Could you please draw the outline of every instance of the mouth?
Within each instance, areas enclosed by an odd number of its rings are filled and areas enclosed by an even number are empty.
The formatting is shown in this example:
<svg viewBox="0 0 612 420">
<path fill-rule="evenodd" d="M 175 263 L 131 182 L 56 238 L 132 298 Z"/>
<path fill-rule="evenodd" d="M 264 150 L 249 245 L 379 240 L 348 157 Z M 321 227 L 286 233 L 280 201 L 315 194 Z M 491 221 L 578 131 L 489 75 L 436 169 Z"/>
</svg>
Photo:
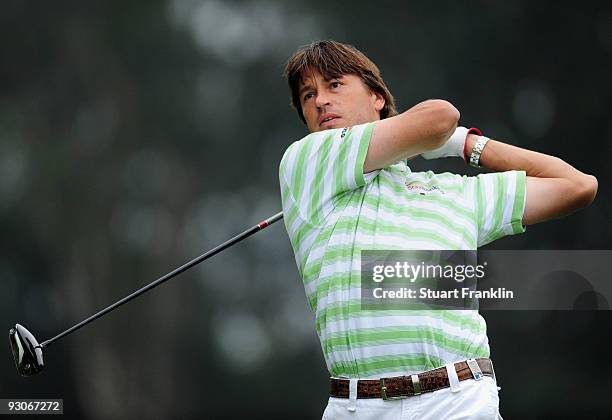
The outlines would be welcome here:
<svg viewBox="0 0 612 420">
<path fill-rule="evenodd" d="M 320 120 L 319 125 L 322 127 L 331 126 L 336 120 L 341 118 L 342 117 L 334 116 L 326 116 Z"/>
</svg>

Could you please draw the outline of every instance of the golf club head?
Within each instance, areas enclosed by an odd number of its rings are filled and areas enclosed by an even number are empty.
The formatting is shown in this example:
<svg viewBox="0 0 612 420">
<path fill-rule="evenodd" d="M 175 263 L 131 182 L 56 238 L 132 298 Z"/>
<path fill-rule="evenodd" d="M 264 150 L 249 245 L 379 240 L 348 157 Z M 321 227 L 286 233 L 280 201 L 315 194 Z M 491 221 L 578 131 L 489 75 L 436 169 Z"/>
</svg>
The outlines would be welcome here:
<svg viewBox="0 0 612 420">
<path fill-rule="evenodd" d="M 20 375 L 25 376 L 32 376 L 40 372 L 44 367 L 44 365 L 42 349 L 33 335 L 25 328 L 17 323 L 10 331 L 9 336 L 13 355 L 17 369 Z"/>
</svg>

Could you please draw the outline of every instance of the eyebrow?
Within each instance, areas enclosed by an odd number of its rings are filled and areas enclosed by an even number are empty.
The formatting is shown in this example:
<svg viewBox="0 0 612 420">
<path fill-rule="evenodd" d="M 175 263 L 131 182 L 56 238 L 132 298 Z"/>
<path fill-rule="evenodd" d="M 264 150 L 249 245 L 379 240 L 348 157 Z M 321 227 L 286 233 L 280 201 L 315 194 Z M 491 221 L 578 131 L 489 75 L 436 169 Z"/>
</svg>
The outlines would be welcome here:
<svg viewBox="0 0 612 420">
<path fill-rule="evenodd" d="M 302 95 L 304 91 L 314 88 L 309 84 L 305 84 L 300 88 L 298 93 L 299 93 L 300 97 Z M 329 79 L 324 78 L 325 83 L 326 82 L 329 82 L 333 80 L 340 80 L 344 75 L 337 77 L 333 77 Z"/>
<path fill-rule="evenodd" d="M 307 84 L 303 86 L 299 89 L 299 93 L 300 97 L 306 90 L 312 89 L 312 86 L 309 84 Z"/>
</svg>

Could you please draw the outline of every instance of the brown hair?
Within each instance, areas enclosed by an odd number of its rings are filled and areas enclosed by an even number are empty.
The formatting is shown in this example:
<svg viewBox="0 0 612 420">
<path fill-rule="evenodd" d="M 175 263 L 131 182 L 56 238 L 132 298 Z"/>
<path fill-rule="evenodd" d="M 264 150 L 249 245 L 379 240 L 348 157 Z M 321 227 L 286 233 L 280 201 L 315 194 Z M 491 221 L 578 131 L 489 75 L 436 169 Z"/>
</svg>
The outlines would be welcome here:
<svg viewBox="0 0 612 420">
<path fill-rule="evenodd" d="M 314 70 L 320 73 L 325 79 L 330 80 L 348 74 L 354 74 L 360 77 L 369 89 L 381 95 L 386 102 L 380 113 L 380 118 L 384 119 L 398 114 L 395 105 L 395 100 L 383 81 L 379 69 L 368 57 L 351 45 L 329 40 L 322 40 L 300 47 L 289 59 L 285 68 L 284 75 L 287 79 L 291 96 L 291 104 L 298 113 L 301 120 L 306 123 L 301 105 L 299 93 L 299 87 L 306 73 Z"/>
</svg>

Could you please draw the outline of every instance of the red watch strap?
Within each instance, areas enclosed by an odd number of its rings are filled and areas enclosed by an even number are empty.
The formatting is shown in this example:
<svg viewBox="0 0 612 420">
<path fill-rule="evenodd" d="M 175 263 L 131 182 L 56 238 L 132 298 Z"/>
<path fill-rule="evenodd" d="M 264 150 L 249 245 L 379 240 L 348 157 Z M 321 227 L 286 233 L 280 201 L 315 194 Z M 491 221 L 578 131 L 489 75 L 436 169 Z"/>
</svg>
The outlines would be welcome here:
<svg viewBox="0 0 612 420">
<path fill-rule="evenodd" d="M 469 134 L 473 134 L 482 135 L 481 131 L 477 128 L 473 127 L 469 129 L 466 135 L 466 137 L 464 141 L 464 151 L 463 149 L 464 160 L 467 164 L 468 161 L 467 150 L 467 137 Z"/>
</svg>

